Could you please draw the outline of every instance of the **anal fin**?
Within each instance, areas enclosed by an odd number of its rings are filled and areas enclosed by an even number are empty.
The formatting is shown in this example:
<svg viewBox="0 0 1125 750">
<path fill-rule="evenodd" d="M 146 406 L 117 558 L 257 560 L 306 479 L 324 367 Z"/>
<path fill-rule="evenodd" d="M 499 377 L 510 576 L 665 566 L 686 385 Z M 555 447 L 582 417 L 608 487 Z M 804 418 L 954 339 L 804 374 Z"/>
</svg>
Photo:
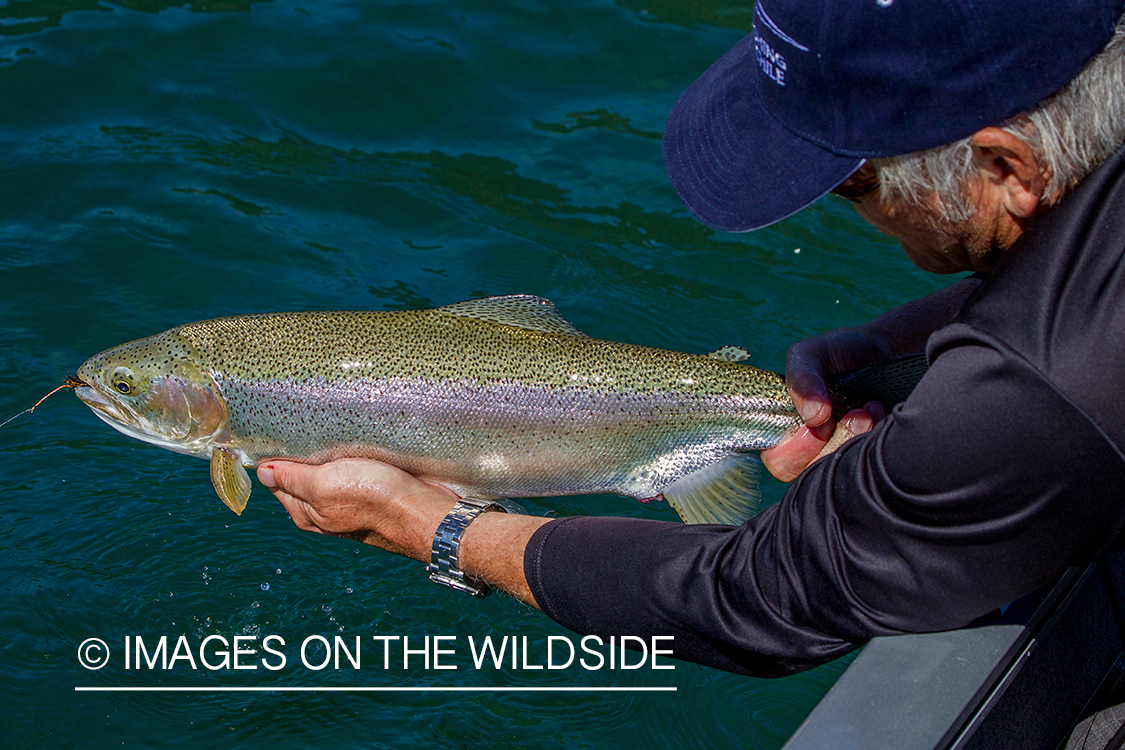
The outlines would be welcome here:
<svg viewBox="0 0 1125 750">
<path fill-rule="evenodd" d="M 210 464 L 211 479 L 218 496 L 231 510 L 240 515 L 246 507 L 251 491 L 251 482 L 236 453 L 230 449 L 216 446 L 212 452 Z"/>
<path fill-rule="evenodd" d="M 677 480 L 663 490 L 663 495 L 686 523 L 715 523 L 731 525 L 740 525 L 756 513 L 760 502 L 760 490 L 761 462 L 755 453 L 732 453 L 719 461 Z"/>
</svg>

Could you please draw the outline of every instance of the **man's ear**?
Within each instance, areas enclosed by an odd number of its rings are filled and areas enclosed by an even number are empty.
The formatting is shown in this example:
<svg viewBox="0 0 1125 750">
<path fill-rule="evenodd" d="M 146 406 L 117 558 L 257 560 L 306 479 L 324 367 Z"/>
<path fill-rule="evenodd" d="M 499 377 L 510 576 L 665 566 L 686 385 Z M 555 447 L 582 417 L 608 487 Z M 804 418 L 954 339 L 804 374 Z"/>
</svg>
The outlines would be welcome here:
<svg viewBox="0 0 1125 750">
<path fill-rule="evenodd" d="M 1047 203 L 1044 195 L 1048 176 L 1032 150 L 1024 141 L 998 127 L 987 127 L 970 136 L 984 191 L 994 191 L 1004 208 L 1019 222 L 1032 216 Z"/>
</svg>

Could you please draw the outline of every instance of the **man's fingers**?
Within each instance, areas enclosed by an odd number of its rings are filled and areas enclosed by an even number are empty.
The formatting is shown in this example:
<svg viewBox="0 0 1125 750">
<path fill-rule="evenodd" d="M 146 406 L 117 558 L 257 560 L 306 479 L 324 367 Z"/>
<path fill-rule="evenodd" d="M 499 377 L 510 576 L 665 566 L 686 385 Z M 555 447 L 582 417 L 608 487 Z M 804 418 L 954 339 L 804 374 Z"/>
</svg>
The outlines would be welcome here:
<svg viewBox="0 0 1125 750">
<path fill-rule="evenodd" d="M 819 363 L 797 353 L 790 356 L 786 369 L 786 377 L 791 397 L 803 421 L 808 425 L 817 426 L 824 424 L 831 416 L 831 403 L 826 384 L 821 374 Z"/>
<path fill-rule="evenodd" d="M 387 495 L 402 491 L 416 480 L 398 469 L 373 460 L 346 458 L 319 465 L 312 465 L 280 460 L 264 461 L 258 468 L 258 479 L 273 491 L 281 490 L 315 505 L 327 501 L 347 502 L 354 500 L 356 495 L 365 496 L 372 492 Z"/>
<path fill-rule="evenodd" d="M 303 530 L 323 534 L 324 530 L 318 526 L 312 518 L 309 506 L 303 501 L 281 490 L 274 489 L 273 493 L 289 514 L 291 519 L 297 527 Z"/>
<path fill-rule="evenodd" d="M 278 490 L 299 496 L 303 495 L 300 491 L 292 492 L 295 483 L 299 481 L 303 473 L 302 469 L 315 468 L 291 462 L 276 460 L 261 463 L 257 469 L 257 475 L 260 482 L 265 486 L 275 492 Z"/>
<path fill-rule="evenodd" d="M 809 426 L 821 426 L 830 419 L 832 412 L 830 400 L 826 394 L 817 393 L 803 397 L 798 390 L 791 390 L 790 395 L 803 421 Z"/>
<path fill-rule="evenodd" d="M 422 481 L 398 468 L 370 459 L 344 458 L 321 465 L 308 465 L 284 460 L 266 460 L 258 468 L 258 477 L 273 493 L 287 510 L 296 526 L 304 530 L 353 539 L 421 559 L 424 551 L 428 556 L 434 529 L 456 501 L 457 495 L 447 488 Z"/>
<path fill-rule="evenodd" d="M 791 437 L 779 445 L 761 452 L 762 461 L 771 474 L 782 481 L 788 482 L 794 479 L 816 460 L 833 452 L 851 438 L 869 431 L 886 413 L 885 408 L 877 402 L 872 402 L 864 409 L 857 409 L 849 412 L 837 423 L 828 422 L 815 427 L 803 426 Z"/>
<path fill-rule="evenodd" d="M 876 424 L 887 416 L 887 409 L 881 402 L 875 401 L 870 401 L 863 408 L 871 417 Z"/>
<path fill-rule="evenodd" d="M 869 431 L 873 426 L 875 421 L 870 413 L 864 410 L 858 409 L 847 413 L 837 424 L 833 434 L 814 459 L 815 460 L 834 452 L 846 442 L 852 438 Z"/>
<path fill-rule="evenodd" d="M 861 409 L 856 409 L 844 415 L 840 422 L 840 426 L 844 428 L 852 437 L 870 431 L 876 421 L 873 415 L 869 411 Z"/>
<path fill-rule="evenodd" d="M 292 520 L 300 529 L 322 533 L 332 533 L 323 526 L 325 520 L 318 511 L 314 503 L 334 494 L 336 467 L 329 465 L 308 465 L 288 461 L 273 460 L 261 463 L 257 470 L 259 481 L 269 488 L 289 513 Z"/>
<path fill-rule="evenodd" d="M 833 434 L 834 423 L 829 422 L 815 427 L 801 426 L 794 435 L 779 445 L 761 452 L 761 458 L 768 471 L 781 481 L 788 482 L 796 478 L 820 453 Z"/>
</svg>

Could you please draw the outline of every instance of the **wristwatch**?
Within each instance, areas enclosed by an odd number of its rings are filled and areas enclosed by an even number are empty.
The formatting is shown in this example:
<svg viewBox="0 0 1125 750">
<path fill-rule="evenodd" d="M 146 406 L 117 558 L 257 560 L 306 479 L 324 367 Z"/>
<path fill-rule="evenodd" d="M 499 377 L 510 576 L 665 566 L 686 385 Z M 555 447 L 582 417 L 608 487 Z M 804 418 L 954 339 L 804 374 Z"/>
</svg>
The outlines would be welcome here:
<svg viewBox="0 0 1125 750">
<path fill-rule="evenodd" d="M 453 508 L 437 528 L 433 542 L 431 554 L 431 561 L 427 567 L 430 580 L 473 595 L 480 598 L 486 597 L 492 588 L 484 581 L 465 574 L 459 567 L 459 543 L 465 528 L 482 513 L 489 511 L 508 512 L 503 506 L 494 502 L 463 498 Z"/>
</svg>

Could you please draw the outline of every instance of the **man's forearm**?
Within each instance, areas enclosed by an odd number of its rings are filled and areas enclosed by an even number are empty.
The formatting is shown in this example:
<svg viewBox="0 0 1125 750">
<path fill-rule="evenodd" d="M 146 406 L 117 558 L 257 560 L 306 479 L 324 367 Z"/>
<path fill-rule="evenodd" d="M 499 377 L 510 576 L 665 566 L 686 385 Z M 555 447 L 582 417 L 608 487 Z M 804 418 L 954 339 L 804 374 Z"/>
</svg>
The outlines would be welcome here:
<svg viewBox="0 0 1125 750">
<path fill-rule="evenodd" d="M 538 608 L 527 582 L 524 572 L 524 552 L 535 530 L 551 520 L 543 517 L 491 512 L 482 514 L 467 528 L 462 538 L 461 551 L 462 569 L 470 574 L 483 579 L 529 605 Z"/>
</svg>

